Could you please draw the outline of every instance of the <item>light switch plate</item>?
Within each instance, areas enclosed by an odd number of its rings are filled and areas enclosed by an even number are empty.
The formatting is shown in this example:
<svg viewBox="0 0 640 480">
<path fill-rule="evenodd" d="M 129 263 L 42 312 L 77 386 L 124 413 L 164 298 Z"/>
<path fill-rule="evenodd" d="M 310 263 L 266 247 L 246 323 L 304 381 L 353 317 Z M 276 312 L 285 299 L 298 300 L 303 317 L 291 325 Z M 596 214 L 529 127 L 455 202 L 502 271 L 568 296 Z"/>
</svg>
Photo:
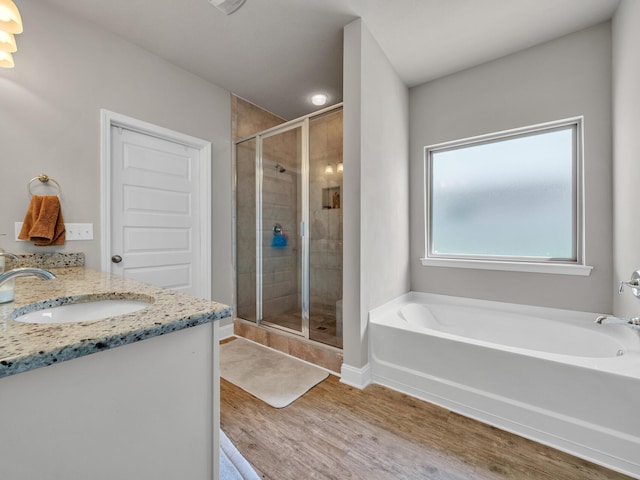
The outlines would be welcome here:
<svg viewBox="0 0 640 480">
<path fill-rule="evenodd" d="M 93 224 L 89 223 L 71 223 L 65 224 L 66 234 L 66 240 L 93 240 Z"/>
<path fill-rule="evenodd" d="M 93 223 L 65 223 L 66 235 L 66 241 L 79 240 L 93 240 Z M 19 242 L 18 236 L 22 227 L 23 222 L 15 222 L 15 240 Z"/>
</svg>

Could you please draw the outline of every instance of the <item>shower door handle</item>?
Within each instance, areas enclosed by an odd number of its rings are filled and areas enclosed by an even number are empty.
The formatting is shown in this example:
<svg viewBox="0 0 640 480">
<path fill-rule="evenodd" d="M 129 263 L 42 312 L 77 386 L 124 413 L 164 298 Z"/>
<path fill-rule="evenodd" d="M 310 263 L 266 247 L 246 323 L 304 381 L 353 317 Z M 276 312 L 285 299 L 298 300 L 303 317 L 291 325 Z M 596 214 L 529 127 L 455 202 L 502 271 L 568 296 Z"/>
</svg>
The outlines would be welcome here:
<svg viewBox="0 0 640 480">
<path fill-rule="evenodd" d="M 301 221 L 300 224 L 300 235 L 301 237 L 305 237 L 305 225 L 304 221 Z"/>
</svg>

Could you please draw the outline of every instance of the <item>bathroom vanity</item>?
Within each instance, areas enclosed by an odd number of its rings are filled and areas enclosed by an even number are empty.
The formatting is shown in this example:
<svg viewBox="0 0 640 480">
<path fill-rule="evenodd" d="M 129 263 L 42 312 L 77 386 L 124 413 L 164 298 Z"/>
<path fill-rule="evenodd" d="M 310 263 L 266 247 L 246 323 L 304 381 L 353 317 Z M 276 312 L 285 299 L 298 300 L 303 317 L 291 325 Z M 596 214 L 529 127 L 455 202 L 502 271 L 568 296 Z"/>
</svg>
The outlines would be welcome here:
<svg viewBox="0 0 640 480">
<path fill-rule="evenodd" d="M 224 305 L 80 267 L 50 269 L 58 278 L 50 281 L 28 278 L 15 280 L 15 302 L 0 305 L 0 478 L 15 480 L 77 480 L 89 478 L 93 480 L 155 480 L 183 478 L 208 480 L 217 478 L 219 451 L 219 386 L 218 357 L 219 329 L 217 320 L 231 315 L 231 309 Z M 23 312 L 61 304 L 120 298 L 143 298 L 149 305 L 135 312 L 96 320 L 54 324 L 24 323 L 14 319 L 16 311 Z"/>
</svg>

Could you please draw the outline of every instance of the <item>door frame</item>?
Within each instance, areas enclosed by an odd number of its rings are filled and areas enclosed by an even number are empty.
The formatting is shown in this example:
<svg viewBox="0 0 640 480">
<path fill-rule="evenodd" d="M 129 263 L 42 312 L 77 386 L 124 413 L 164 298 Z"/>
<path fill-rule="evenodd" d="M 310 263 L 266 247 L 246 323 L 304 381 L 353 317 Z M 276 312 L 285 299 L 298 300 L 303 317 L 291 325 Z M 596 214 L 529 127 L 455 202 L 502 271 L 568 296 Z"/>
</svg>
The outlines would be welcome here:
<svg viewBox="0 0 640 480">
<path fill-rule="evenodd" d="M 256 277 L 256 325 L 268 325 L 268 326 L 302 336 L 307 339 L 309 338 L 310 319 L 310 293 L 309 284 L 310 280 L 309 247 L 309 218 L 310 214 L 309 209 L 309 117 L 305 117 L 301 120 L 294 120 L 272 128 L 255 136 L 256 140 Z M 301 218 L 299 239 L 301 247 L 298 258 L 301 264 L 301 327 L 300 331 L 269 322 L 263 318 L 263 244 L 262 240 L 263 224 L 263 191 L 264 175 L 263 152 L 263 140 L 299 128 L 301 129 L 300 157 L 301 165 L 300 181 L 302 186 L 301 193 Z"/>
<path fill-rule="evenodd" d="M 212 179 L 211 168 L 211 142 L 162 127 L 104 109 L 100 109 L 101 127 L 100 150 L 101 222 L 101 269 L 106 272 L 110 272 L 111 242 L 111 159 L 112 127 L 121 127 L 139 133 L 185 145 L 198 150 L 198 162 L 200 171 L 199 182 L 199 196 L 196 201 L 199 205 L 200 238 L 198 240 L 198 252 L 202 265 L 200 278 L 193 279 L 199 284 L 198 295 L 210 301 L 212 295 L 211 288 L 212 281 L 211 276 L 211 192 Z"/>
</svg>

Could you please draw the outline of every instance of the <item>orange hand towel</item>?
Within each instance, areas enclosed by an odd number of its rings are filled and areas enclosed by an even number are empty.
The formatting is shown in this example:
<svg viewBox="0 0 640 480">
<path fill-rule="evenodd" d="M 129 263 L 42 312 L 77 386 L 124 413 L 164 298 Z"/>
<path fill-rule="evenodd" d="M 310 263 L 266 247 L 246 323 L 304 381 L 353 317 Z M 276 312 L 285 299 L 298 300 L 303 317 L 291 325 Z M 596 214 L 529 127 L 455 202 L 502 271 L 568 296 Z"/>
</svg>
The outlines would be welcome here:
<svg viewBox="0 0 640 480">
<path fill-rule="evenodd" d="M 36 246 L 61 245 L 65 244 L 65 228 L 59 198 L 56 196 L 32 196 L 32 198 L 24 220 L 23 225 L 18 238 L 22 240 L 28 240 L 33 241 Z"/>
</svg>

